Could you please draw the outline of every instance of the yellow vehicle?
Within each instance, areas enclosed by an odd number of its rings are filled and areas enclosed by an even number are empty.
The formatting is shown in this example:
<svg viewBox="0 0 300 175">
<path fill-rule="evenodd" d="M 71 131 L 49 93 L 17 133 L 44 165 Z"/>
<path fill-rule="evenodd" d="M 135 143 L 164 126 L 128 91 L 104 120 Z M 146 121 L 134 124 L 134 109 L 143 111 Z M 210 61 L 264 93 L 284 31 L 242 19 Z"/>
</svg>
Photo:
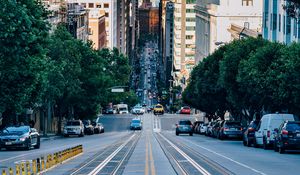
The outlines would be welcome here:
<svg viewBox="0 0 300 175">
<path fill-rule="evenodd" d="M 158 115 L 159 114 L 163 115 L 164 113 L 164 108 L 161 104 L 157 104 L 157 106 L 156 104 L 153 111 L 154 113 L 154 115 Z"/>
</svg>

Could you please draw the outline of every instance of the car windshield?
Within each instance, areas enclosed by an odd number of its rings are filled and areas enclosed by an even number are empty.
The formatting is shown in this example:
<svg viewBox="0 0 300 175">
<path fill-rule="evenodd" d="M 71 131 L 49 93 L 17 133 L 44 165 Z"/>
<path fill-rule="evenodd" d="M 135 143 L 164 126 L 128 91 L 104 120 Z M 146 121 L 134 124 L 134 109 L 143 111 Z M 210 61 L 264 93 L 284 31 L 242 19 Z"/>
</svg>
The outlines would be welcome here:
<svg viewBox="0 0 300 175">
<path fill-rule="evenodd" d="M 190 109 L 190 107 L 186 106 L 184 107 L 182 108 L 184 109 Z"/>
<path fill-rule="evenodd" d="M 4 129 L 3 130 L 3 134 L 9 134 L 22 135 L 30 131 L 30 127 L 28 126 L 22 126 L 18 127 L 8 127 Z"/>
<path fill-rule="evenodd" d="M 66 125 L 67 126 L 76 126 L 80 125 L 80 122 L 78 121 L 68 121 Z"/>
<path fill-rule="evenodd" d="M 179 121 L 179 125 L 191 125 L 191 121 Z"/>
<path fill-rule="evenodd" d="M 140 123 L 140 120 L 132 120 L 132 123 Z"/>
<path fill-rule="evenodd" d="M 241 127 L 241 124 L 237 122 L 228 122 L 224 125 L 227 127 Z"/>
<path fill-rule="evenodd" d="M 126 108 L 119 108 L 120 111 L 126 111 L 128 109 Z"/>
<path fill-rule="evenodd" d="M 154 107 L 156 108 L 162 108 L 162 106 L 158 105 L 156 106 Z"/>
<path fill-rule="evenodd" d="M 290 131 L 300 130 L 300 123 L 288 123 L 287 126 L 287 130 Z"/>
<path fill-rule="evenodd" d="M 134 107 L 137 109 L 141 109 L 143 107 L 139 106 Z"/>
</svg>

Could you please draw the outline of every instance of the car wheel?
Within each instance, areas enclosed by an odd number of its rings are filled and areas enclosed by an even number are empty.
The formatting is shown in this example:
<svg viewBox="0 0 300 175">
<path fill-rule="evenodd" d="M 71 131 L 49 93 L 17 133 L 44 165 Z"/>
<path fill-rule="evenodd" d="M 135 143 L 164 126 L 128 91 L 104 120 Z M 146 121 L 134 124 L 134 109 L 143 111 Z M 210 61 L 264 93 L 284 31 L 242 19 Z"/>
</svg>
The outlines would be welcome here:
<svg viewBox="0 0 300 175">
<path fill-rule="evenodd" d="M 29 139 L 25 148 L 26 150 L 30 150 L 32 145 L 31 142 L 31 140 Z"/>
<path fill-rule="evenodd" d="M 266 150 L 268 149 L 268 146 L 264 138 L 263 141 L 263 149 Z"/>
<path fill-rule="evenodd" d="M 193 133 L 189 133 L 190 136 L 193 136 Z"/>
<path fill-rule="evenodd" d="M 37 143 L 34 147 L 35 149 L 39 149 L 40 147 L 40 138 L 38 138 Z"/>
<path fill-rule="evenodd" d="M 281 145 L 278 149 L 278 150 L 280 154 L 284 154 L 285 152 L 285 150 Z"/>
<path fill-rule="evenodd" d="M 251 147 L 251 143 L 252 144 L 248 139 L 247 142 L 247 146 L 250 147 Z"/>
<path fill-rule="evenodd" d="M 256 139 L 254 139 L 253 144 L 255 148 L 258 148 L 258 143 L 257 145 Z"/>
<path fill-rule="evenodd" d="M 81 137 L 84 137 L 84 132 L 80 131 L 82 132 L 77 136 Z"/>
<path fill-rule="evenodd" d="M 69 135 L 68 134 L 64 134 L 64 137 L 69 137 Z"/>
<path fill-rule="evenodd" d="M 103 129 L 102 132 L 103 133 L 106 131 Z"/>
</svg>

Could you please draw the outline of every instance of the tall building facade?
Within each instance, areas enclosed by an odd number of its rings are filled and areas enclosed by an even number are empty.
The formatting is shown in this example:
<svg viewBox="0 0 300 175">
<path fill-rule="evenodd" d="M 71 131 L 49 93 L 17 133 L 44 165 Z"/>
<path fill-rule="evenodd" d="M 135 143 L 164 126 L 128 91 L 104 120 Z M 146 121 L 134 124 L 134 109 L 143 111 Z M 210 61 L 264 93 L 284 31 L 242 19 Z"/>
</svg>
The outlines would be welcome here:
<svg viewBox="0 0 300 175">
<path fill-rule="evenodd" d="M 174 66 L 173 77 L 175 85 L 180 85 L 185 88 L 187 80 L 189 77 L 190 73 L 193 68 L 195 64 L 195 43 L 196 39 L 195 32 L 196 23 L 195 21 L 196 17 L 195 8 L 194 8 L 196 1 L 194 0 L 174 0 L 174 41 L 173 62 Z"/>
<path fill-rule="evenodd" d="M 169 86 L 169 81 L 173 79 L 172 77 L 173 67 L 173 48 L 174 42 L 173 44 L 174 28 L 174 3 L 172 2 L 168 2 L 166 3 L 165 12 L 164 33 L 163 38 L 164 36 L 163 54 L 164 74 L 164 80 L 166 85 Z"/>
<path fill-rule="evenodd" d="M 109 48 L 117 47 L 118 49 L 118 43 L 119 41 L 117 35 L 117 0 L 68 0 L 66 1 L 76 3 L 81 5 L 85 8 L 90 10 L 93 9 L 101 10 L 105 15 L 105 23 L 107 37 L 106 46 Z"/>
<path fill-rule="evenodd" d="M 95 9 L 89 11 L 89 25 L 88 23 L 89 31 L 89 40 L 93 42 L 93 48 L 97 50 L 99 50 L 106 47 L 106 38 L 105 19 L 105 15 L 100 12 L 99 10 Z"/>
<path fill-rule="evenodd" d="M 286 1 L 282 0 L 263 0 L 263 38 L 267 39 L 271 41 L 275 41 L 284 43 L 289 44 L 292 42 L 299 42 L 300 40 L 300 22 L 296 20 L 298 19 L 292 18 L 290 17 L 283 8 L 283 5 L 285 5 Z"/>
<path fill-rule="evenodd" d="M 215 51 L 221 44 L 227 43 L 237 38 L 234 35 L 236 29 L 239 28 L 248 30 L 251 33 L 260 33 L 262 28 L 262 17 L 263 1 L 259 0 L 197 0 L 196 11 L 196 38 L 197 36 L 196 45 L 196 63 L 200 61 L 211 53 Z"/>
</svg>

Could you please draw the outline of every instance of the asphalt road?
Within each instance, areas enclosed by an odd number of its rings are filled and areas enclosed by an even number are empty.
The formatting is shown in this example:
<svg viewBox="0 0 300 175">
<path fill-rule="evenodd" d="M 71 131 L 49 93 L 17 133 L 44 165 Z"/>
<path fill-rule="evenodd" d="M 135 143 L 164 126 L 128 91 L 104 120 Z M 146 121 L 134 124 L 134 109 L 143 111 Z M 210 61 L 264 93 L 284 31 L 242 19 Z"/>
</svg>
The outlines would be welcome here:
<svg viewBox="0 0 300 175">
<path fill-rule="evenodd" d="M 88 136 L 81 138 L 76 137 L 64 138 L 57 138 L 53 140 L 45 140 L 41 142 L 41 148 L 37 150 L 23 151 L 8 151 L 4 150 L 0 151 L 0 162 L 1 168 L 13 166 L 15 162 L 22 160 L 30 160 L 74 145 L 83 144 L 84 153 L 44 173 L 53 175 L 66 174 L 124 174 L 128 175 L 149 174 L 153 175 L 157 174 L 161 175 L 184 174 L 240 174 L 244 175 L 261 174 L 268 174 L 272 175 L 281 174 L 295 175 L 300 173 L 300 152 L 291 152 L 282 155 L 271 150 L 265 150 L 258 148 L 244 147 L 241 141 L 231 140 L 226 140 L 222 141 L 201 135 L 190 136 L 186 135 L 175 136 L 174 125 L 179 119 L 187 119 L 196 120 L 196 117 L 187 115 L 171 115 L 155 116 L 152 114 L 146 114 L 140 117 L 143 121 L 143 129 L 140 131 L 129 131 L 129 124 L 134 115 L 112 115 L 102 116 L 101 121 L 105 127 L 105 133 Z"/>
</svg>

